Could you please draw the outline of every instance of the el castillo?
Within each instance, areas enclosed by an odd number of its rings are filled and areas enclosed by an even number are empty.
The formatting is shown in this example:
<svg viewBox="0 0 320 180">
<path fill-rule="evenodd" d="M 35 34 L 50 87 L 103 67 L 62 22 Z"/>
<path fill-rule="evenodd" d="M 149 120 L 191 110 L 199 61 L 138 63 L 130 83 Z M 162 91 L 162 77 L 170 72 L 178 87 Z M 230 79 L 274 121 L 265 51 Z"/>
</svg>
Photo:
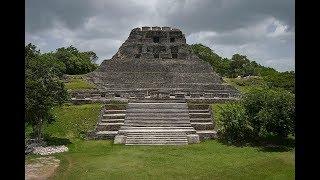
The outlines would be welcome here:
<svg viewBox="0 0 320 180">
<path fill-rule="evenodd" d="M 197 110 L 192 106 L 188 107 L 187 102 L 209 102 L 235 100 L 239 97 L 239 92 L 233 87 L 224 82 L 220 76 L 213 70 L 209 63 L 205 62 L 197 57 L 186 43 L 185 37 L 181 30 L 168 27 L 144 27 L 133 29 L 128 38 L 121 46 L 116 54 L 109 60 L 104 60 L 97 70 L 84 76 L 97 86 L 97 90 L 80 92 L 78 91 L 73 94 L 73 101 L 101 101 L 106 102 L 119 99 L 128 103 L 124 109 L 118 110 L 105 109 L 95 132 L 94 138 L 115 138 L 116 143 L 131 144 L 152 144 L 156 145 L 167 144 L 180 144 L 197 143 L 200 139 L 213 138 L 216 133 L 213 129 L 214 125 L 211 119 L 211 114 L 208 106 L 203 106 Z"/>
</svg>

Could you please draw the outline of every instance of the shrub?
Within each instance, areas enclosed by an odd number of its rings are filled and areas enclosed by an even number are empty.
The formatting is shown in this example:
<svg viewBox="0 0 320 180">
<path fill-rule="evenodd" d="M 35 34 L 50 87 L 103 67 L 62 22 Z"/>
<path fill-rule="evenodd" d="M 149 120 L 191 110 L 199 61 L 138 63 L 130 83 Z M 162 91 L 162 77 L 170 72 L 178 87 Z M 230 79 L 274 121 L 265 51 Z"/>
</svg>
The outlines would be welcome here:
<svg viewBox="0 0 320 180">
<path fill-rule="evenodd" d="M 287 135 L 294 135 L 295 121 L 295 103 L 293 94 L 285 90 L 278 90 L 278 91 L 270 89 L 253 88 L 243 95 L 245 96 L 239 104 L 228 104 L 219 110 L 218 121 L 220 129 L 218 131 L 221 138 L 231 143 L 256 142 L 266 139 L 271 138 L 279 140 L 283 140 L 289 136 Z"/>
<path fill-rule="evenodd" d="M 268 89 L 252 89 L 246 93 L 243 100 L 243 105 L 245 109 L 253 128 L 253 131 L 256 137 L 277 136 L 282 138 L 286 138 L 290 134 L 294 134 L 295 116 L 295 108 L 294 95 L 288 91 L 282 90 L 277 91 Z"/>
<path fill-rule="evenodd" d="M 220 113 L 218 117 L 218 118 L 219 127 L 221 127 L 218 132 L 219 133 L 219 137 L 232 143 L 242 143 L 249 139 L 252 129 L 252 128 L 248 119 L 248 117 L 244 108 L 241 104 L 231 103 L 220 109 Z"/>
</svg>

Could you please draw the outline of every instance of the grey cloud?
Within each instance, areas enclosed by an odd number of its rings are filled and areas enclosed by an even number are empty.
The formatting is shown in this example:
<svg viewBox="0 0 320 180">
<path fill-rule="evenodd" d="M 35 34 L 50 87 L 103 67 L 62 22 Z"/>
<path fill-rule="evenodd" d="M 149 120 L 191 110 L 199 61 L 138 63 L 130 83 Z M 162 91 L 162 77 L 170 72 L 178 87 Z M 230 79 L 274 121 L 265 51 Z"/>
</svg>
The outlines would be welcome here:
<svg viewBox="0 0 320 180">
<path fill-rule="evenodd" d="M 218 0 L 214 1 L 210 0 L 204 0 L 200 1 L 180 1 L 174 6 L 174 10 L 168 11 L 169 6 L 165 1 L 160 1 L 160 4 L 157 10 L 163 13 L 170 25 L 177 25 L 184 28 L 189 33 L 205 30 L 205 31 L 213 29 L 218 32 L 231 30 L 237 28 L 245 27 L 258 22 L 269 17 L 274 17 L 288 24 L 290 30 L 294 25 L 294 1 L 290 0 L 267 0 L 269 1 L 261 0 L 254 1 L 244 0 Z"/>
<path fill-rule="evenodd" d="M 27 0 L 26 5 L 26 41 L 34 43 L 45 51 L 50 51 L 62 46 L 73 45 L 79 49 L 95 51 L 99 57 L 99 62 L 106 58 L 110 58 L 116 51 L 129 34 L 132 28 L 140 26 L 170 26 L 181 28 L 185 34 L 189 43 L 203 43 L 216 50 L 223 56 L 238 52 L 242 52 L 264 64 L 280 69 L 292 68 L 295 64 L 288 59 L 294 59 L 294 1 L 290 0 L 249 0 L 166 0 L 150 0 L 146 1 L 132 0 L 119 0 L 115 1 L 95 0 Z M 276 22 L 284 25 L 287 29 L 274 32 L 277 26 Z M 288 65 L 282 64 L 285 58 Z"/>
</svg>

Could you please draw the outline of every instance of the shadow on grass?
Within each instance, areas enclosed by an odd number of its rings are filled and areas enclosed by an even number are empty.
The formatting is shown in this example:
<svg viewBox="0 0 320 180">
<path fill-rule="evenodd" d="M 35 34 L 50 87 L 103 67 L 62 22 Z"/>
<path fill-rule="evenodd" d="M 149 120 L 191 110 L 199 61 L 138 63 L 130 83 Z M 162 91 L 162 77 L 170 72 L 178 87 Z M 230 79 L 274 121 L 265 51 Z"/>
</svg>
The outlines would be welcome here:
<svg viewBox="0 0 320 180">
<path fill-rule="evenodd" d="M 269 137 L 265 137 L 267 138 L 262 138 L 254 140 L 255 141 L 237 142 L 232 142 L 222 138 L 218 138 L 218 142 L 219 142 L 225 145 L 240 147 L 244 147 L 248 146 L 255 147 L 259 149 L 259 151 L 268 152 L 284 152 L 292 150 L 295 146 L 295 139 L 291 138 L 285 138 Z"/>
<path fill-rule="evenodd" d="M 53 136 L 48 135 L 44 135 L 44 140 L 48 146 L 54 146 L 67 145 L 71 144 L 71 141 L 69 139 L 65 138 L 51 137 Z"/>
<path fill-rule="evenodd" d="M 261 143 L 257 144 L 259 147 L 260 151 L 269 152 L 283 152 L 292 150 L 295 146 L 295 139 L 291 138 L 282 138 L 272 137 L 268 137 L 260 140 Z"/>
</svg>

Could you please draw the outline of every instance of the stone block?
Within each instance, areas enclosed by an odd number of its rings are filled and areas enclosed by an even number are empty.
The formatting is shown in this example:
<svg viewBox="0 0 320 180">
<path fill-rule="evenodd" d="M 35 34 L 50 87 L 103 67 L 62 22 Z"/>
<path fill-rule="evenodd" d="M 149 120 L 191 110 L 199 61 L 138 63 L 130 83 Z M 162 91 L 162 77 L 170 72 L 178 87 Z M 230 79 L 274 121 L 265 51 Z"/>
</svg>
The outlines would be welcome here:
<svg viewBox="0 0 320 180">
<path fill-rule="evenodd" d="M 172 29 L 169 27 L 162 27 L 162 30 L 166 31 L 170 31 Z"/>
<path fill-rule="evenodd" d="M 143 28 L 142 26 L 142 31 L 146 31 L 150 30 L 150 27 L 144 26 Z"/>
<path fill-rule="evenodd" d="M 191 144 L 200 143 L 199 135 L 195 134 L 188 134 L 187 136 L 188 144 Z"/>
<path fill-rule="evenodd" d="M 155 26 L 156 27 L 152 27 L 152 30 L 161 30 L 161 27 Z"/>
<path fill-rule="evenodd" d="M 125 144 L 126 140 L 126 136 L 124 135 L 116 135 L 114 139 L 114 144 Z"/>
</svg>

